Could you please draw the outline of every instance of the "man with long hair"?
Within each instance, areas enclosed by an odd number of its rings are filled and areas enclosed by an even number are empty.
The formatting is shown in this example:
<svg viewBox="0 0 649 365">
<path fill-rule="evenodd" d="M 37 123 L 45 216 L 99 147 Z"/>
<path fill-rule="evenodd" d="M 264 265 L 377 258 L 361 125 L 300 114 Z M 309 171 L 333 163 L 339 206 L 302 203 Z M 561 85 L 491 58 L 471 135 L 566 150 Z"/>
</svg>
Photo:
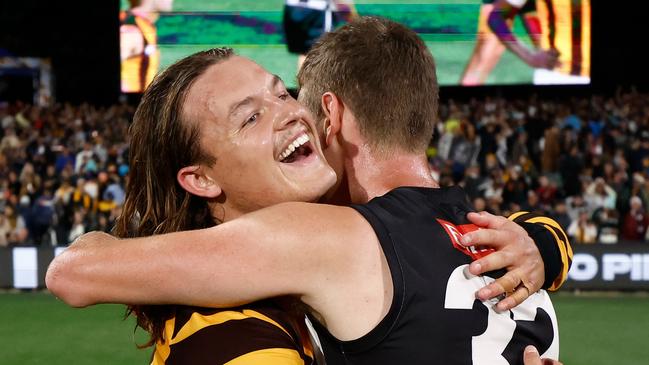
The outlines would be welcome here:
<svg viewBox="0 0 649 365">
<path fill-rule="evenodd" d="M 117 221 L 114 233 L 119 237 L 138 237 L 214 226 L 261 207 L 289 200 L 316 201 L 335 181 L 333 172 L 323 159 L 313 123 L 305 109 L 289 96 L 282 82 L 249 60 L 237 56 L 229 49 L 214 49 L 189 56 L 177 62 L 156 77 L 144 94 L 130 129 L 130 177 L 123 213 Z M 137 316 L 137 324 L 151 333 L 148 345 L 156 344 L 152 364 L 247 363 L 309 364 L 312 357 L 302 320 L 288 299 L 252 303 L 241 307 L 222 310 L 171 305 L 132 305 L 128 308 Z M 278 150 L 296 139 L 300 141 L 302 154 L 292 162 L 277 162 Z M 253 104 L 265 110 L 264 115 L 247 115 Z"/>
<path fill-rule="evenodd" d="M 365 18 L 326 35 L 307 58 L 299 76 L 302 99 L 316 115 L 327 157 L 338 177 L 326 199 L 358 203 L 350 207 L 304 203 L 285 203 L 261 208 L 281 201 L 308 200 L 332 177 L 314 161 L 318 148 L 308 144 L 312 136 L 277 106 L 290 99 L 276 88 L 276 78 L 247 79 L 254 67 L 241 58 L 225 61 L 204 73 L 186 94 L 184 116 L 187 122 L 202 123 L 199 145 L 213 152 L 214 160 L 198 160 L 174 173 L 181 188 L 213 203 L 213 216 L 224 223 L 208 229 L 117 241 L 106 235 L 86 235 L 56 260 L 48 272 L 48 286 L 71 305 L 82 306 L 103 302 L 152 303 L 177 303 L 221 307 L 287 294 L 298 298 L 306 304 L 322 339 L 328 363 L 420 363 L 432 361 L 488 361 L 494 358 L 520 364 L 524 345 L 535 344 L 552 357 L 557 355 L 556 319 L 546 294 L 538 291 L 544 278 L 518 266 L 497 280 L 475 275 L 514 263 L 513 247 L 525 246 L 523 257 L 533 256 L 534 246 L 522 227 L 506 219 L 470 213 L 470 220 L 488 229 L 466 234 L 479 228 L 466 219 L 471 209 L 459 188 L 439 188 L 429 173 L 425 152 L 437 113 L 437 85 L 433 59 L 417 34 L 398 24 L 377 18 Z M 563 267 L 546 269 L 545 288 L 564 281 L 569 262 L 567 241 L 551 220 L 536 217 L 544 224 L 522 224 L 537 236 L 561 235 L 552 248 L 565 259 Z M 484 257 L 486 250 L 463 247 L 469 240 L 473 245 L 490 241 L 503 250 Z M 475 292 L 488 282 L 493 282 L 477 294 L 483 300 L 509 291 L 510 295 L 498 304 L 475 299 Z M 312 184 L 298 188 L 302 174 L 318 168 Z M 530 312 L 541 313 L 541 318 L 521 327 L 533 329 L 520 334 L 517 326 L 529 321 Z M 277 133 L 277 127 L 292 125 L 291 133 Z M 508 309 L 528 297 L 532 298 L 509 314 Z M 300 193 L 297 199 L 281 192 L 281 188 Z M 475 335 L 487 341 L 472 346 Z"/>
</svg>

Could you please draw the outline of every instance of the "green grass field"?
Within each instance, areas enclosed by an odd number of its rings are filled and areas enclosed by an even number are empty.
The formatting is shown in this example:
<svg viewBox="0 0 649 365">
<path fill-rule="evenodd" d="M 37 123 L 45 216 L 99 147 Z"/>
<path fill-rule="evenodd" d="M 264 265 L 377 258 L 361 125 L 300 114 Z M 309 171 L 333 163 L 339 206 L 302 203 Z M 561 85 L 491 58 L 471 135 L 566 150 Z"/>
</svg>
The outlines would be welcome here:
<svg viewBox="0 0 649 365">
<path fill-rule="evenodd" d="M 150 350 L 136 350 L 135 343 L 142 343 L 146 336 L 140 331 L 134 336 L 134 323 L 132 319 L 123 321 L 123 306 L 104 305 L 83 309 L 70 309 L 47 293 L 23 293 L 19 294 L 0 294 L 0 365 L 61 364 L 148 364 Z M 649 295 L 573 295 L 566 292 L 552 296 L 560 325 L 561 360 L 567 365 L 647 364 L 649 357 Z"/>
</svg>

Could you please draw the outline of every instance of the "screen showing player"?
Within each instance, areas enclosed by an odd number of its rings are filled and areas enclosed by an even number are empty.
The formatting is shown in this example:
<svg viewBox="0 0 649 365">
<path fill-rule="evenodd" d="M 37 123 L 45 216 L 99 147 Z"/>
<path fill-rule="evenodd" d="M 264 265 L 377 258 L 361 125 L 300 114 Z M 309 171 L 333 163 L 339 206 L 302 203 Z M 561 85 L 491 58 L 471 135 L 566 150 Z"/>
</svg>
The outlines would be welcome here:
<svg viewBox="0 0 649 365">
<path fill-rule="evenodd" d="M 440 85 L 569 84 L 585 84 L 590 82 L 590 0 L 430 0 L 426 1 L 356 0 L 249 0 L 227 1 L 197 0 L 121 0 L 120 22 L 121 86 L 123 92 L 142 92 L 157 72 L 180 58 L 200 50 L 220 46 L 230 46 L 239 54 L 250 58 L 281 76 L 289 87 L 295 87 L 295 76 L 303 55 L 319 35 L 343 24 L 358 15 L 373 15 L 385 17 L 402 23 L 420 33 L 435 57 Z"/>
</svg>

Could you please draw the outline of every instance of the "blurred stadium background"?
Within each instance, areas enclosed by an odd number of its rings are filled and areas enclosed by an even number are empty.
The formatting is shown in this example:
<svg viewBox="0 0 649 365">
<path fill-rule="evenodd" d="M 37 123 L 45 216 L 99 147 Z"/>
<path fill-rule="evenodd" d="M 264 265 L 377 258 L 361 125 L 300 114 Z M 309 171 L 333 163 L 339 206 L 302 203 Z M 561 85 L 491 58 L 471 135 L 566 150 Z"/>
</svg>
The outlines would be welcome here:
<svg viewBox="0 0 649 365">
<path fill-rule="evenodd" d="M 501 215 L 519 209 L 540 210 L 561 220 L 567 229 L 573 224 L 573 244 L 576 254 L 569 282 L 553 297 L 560 323 L 561 357 L 565 364 L 647 364 L 649 354 L 649 239 L 647 207 L 649 203 L 649 73 L 641 51 L 647 39 L 645 2 L 609 3 L 593 0 L 592 18 L 591 85 L 533 87 L 531 69 L 507 51 L 484 87 L 455 87 L 475 42 L 477 16 L 481 1 L 449 0 L 444 1 L 355 1 L 359 13 L 389 16 L 419 30 L 436 57 L 442 90 L 440 123 L 430 151 L 431 163 L 443 185 L 459 183 L 472 188 L 473 202 Z M 0 2 L 0 116 L 1 130 L 0 187 L 3 211 L 14 226 L 19 215 L 26 226 L 0 251 L 0 364 L 146 364 L 151 351 L 135 349 L 146 337 L 136 330 L 132 319 L 122 320 L 125 308 L 113 304 L 81 310 L 70 309 L 42 290 L 44 270 L 56 251 L 52 244 L 65 245 L 73 233 L 94 229 L 110 229 L 110 222 L 119 211 L 118 197 L 126 173 L 124 133 L 140 95 L 120 92 L 119 11 L 128 8 L 128 1 L 81 1 L 51 2 L 26 0 Z M 232 43 L 240 54 L 254 58 L 292 84 L 297 56 L 287 53 L 281 27 L 282 1 L 230 1 L 176 0 L 171 12 L 160 17 L 157 25 L 162 67 L 195 50 Z M 593 227 L 593 245 L 579 244 L 587 240 L 585 226 Z M 74 202 L 61 204 L 57 199 L 66 194 Z M 634 210 L 631 197 L 638 197 L 641 207 Z M 515 23 L 515 34 L 523 35 L 522 25 Z"/>
</svg>

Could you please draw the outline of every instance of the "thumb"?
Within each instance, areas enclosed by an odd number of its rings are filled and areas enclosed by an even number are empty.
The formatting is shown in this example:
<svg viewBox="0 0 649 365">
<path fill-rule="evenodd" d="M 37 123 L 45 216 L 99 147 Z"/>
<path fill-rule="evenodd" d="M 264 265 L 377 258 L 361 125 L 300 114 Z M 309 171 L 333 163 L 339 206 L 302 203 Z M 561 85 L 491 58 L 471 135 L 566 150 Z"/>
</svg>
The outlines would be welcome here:
<svg viewBox="0 0 649 365">
<path fill-rule="evenodd" d="M 538 351 L 534 346 L 530 345 L 525 348 L 523 357 L 524 359 L 524 365 L 541 365 L 542 363 Z"/>
</svg>

